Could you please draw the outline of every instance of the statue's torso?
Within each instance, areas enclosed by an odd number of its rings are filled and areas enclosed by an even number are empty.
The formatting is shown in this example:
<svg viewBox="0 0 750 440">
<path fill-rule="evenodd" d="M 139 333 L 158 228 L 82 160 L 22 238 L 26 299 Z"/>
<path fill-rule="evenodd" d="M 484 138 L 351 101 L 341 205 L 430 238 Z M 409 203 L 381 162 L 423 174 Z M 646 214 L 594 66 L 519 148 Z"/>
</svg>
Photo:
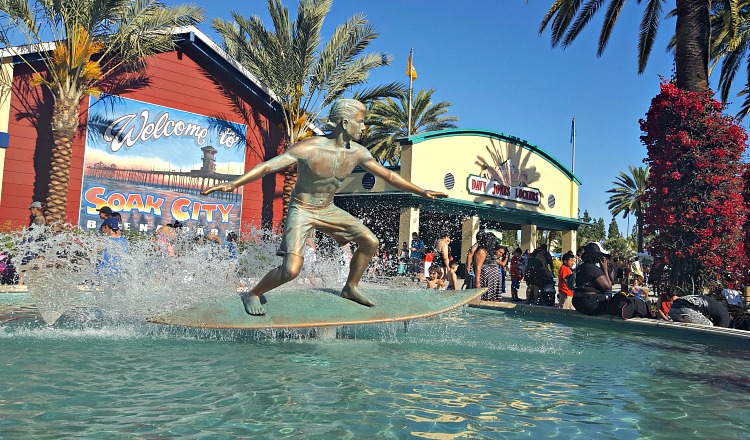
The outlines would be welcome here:
<svg viewBox="0 0 750 440">
<path fill-rule="evenodd" d="M 331 202 L 336 191 L 342 186 L 344 181 L 360 162 L 361 155 L 359 149 L 363 147 L 352 143 L 350 148 L 339 147 L 330 142 L 317 142 L 298 157 L 297 165 L 298 169 L 298 179 L 296 183 L 294 193 L 295 197 L 307 203 L 316 204 L 326 204 Z"/>
</svg>

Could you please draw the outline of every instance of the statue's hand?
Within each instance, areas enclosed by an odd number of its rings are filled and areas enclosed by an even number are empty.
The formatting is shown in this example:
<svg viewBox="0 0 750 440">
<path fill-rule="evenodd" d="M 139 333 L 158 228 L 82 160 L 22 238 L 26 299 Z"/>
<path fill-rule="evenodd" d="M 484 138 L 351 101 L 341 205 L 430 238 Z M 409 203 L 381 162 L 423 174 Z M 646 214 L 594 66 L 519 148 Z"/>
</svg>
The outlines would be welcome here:
<svg viewBox="0 0 750 440">
<path fill-rule="evenodd" d="M 229 192 L 233 191 L 236 187 L 230 182 L 226 182 L 228 183 L 219 184 L 208 188 L 201 192 L 202 195 L 207 195 L 211 193 L 216 191 Z"/>
<path fill-rule="evenodd" d="M 449 196 L 448 195 L 442 192 L 427 190 L 425 190 L 422 196 L 429 199 L 443 198 L 447 198 Z"/>
</svg>

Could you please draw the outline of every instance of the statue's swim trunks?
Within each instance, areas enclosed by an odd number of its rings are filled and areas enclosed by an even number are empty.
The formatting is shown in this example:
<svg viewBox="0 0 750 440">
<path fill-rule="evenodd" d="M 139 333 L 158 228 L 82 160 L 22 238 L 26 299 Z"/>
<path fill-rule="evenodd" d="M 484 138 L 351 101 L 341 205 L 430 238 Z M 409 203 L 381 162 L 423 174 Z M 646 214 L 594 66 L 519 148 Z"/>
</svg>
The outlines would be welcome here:
<svg viewBox="0 0 750 440">
<path fill-rule="evenodd" d="M 363 236 L 373 234 L 360 220 L 331 203 L 323 206 L 313 205 L 304 202 L 292 197 L 289 207 L 283 236 L 277 255 L 284 255 L 288 253 L 304 257 L 305 240 L 314 228 L 332 237 L 342 246 Z"/>
</svg>

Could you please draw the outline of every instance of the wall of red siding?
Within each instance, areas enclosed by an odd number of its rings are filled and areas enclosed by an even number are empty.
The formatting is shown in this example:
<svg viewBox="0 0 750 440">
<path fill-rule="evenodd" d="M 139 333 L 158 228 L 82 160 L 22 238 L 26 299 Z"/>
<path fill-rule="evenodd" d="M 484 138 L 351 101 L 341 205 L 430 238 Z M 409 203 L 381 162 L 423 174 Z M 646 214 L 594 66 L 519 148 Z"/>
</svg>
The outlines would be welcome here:
<svg viewBox="0 0 750 440">
<path fill-rule="evenodd" d="M 146 87 L 119 95 L 125 97 L 158 105 L 241 123 L 247 125 L 247 145 L 245 159 L 245 170 L 277 154 L 281 147 L 281 131 L 278 119 L 264 103 L 252 102 L 257 98 L 244 95 L 246 109 L 257 115 L 254 121 L 245 121 L 222 93 L 219 84 L 231 89 L 228 82 L 187 54 L 174 51 L 151 57 L 146 72 L 149 82 Z M 10 221 L 15 226 L 26 226 L 28 222 L 28 207 L 32 200 L 42 201 L 46 198 L 50 156 L 51 136 L 45 119 L 51 111 L 51 100 L 47 93 L 43 99 L 41 88 L 30 88 L 24 86 L 30 75 L 29 69 L 20 65 L 15 68 L 9 127 L 10 141 L 6 154 L 0 209 L 0 223 Z M 66 213 L 69 223 L 77 225 L 81 196 L 85 133 L 82 128 L 73 143 Z M 264 196 L 262 181 L 257 181 L 244 186 L 242 209 L 242 227 L 259 227 Z M 280 174 L 266 182 L 266 201 L 272 200 L 273 226 L 277 226 L 281 217 L 281 194 L 284 177 Z M 88 96 L 82 102 L 81 122 L 85 125 Z M 24 115 L 29 113 L 42 115 L 39 125 Z"/>
</svg>

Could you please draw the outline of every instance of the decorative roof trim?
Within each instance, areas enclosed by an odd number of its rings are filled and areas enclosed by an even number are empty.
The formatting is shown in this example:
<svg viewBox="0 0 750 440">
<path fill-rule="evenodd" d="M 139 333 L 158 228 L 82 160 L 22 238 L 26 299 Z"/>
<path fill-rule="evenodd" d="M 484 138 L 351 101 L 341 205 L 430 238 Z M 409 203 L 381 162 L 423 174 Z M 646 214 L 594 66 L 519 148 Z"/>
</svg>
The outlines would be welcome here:
<svg viewBox="0 0 750 440">
<path fill-rule="evenodd" d="M 460 136 L 473 136 L 482 137 L 500 140 L 512 143 L 533 152 L 538 154 L 576 183 L 581 186 L 581 182 L 570 170 L 551 155 L 539 147 L 523 139 L 511 135 L 484 129 L 465 129 L 457 128 L 423 133 L 412 135 L 407 138 L 402 138 L 396 139 L 403 145 L 412 145 L 438 138 Z"/>
</svg>

